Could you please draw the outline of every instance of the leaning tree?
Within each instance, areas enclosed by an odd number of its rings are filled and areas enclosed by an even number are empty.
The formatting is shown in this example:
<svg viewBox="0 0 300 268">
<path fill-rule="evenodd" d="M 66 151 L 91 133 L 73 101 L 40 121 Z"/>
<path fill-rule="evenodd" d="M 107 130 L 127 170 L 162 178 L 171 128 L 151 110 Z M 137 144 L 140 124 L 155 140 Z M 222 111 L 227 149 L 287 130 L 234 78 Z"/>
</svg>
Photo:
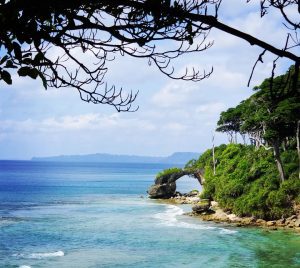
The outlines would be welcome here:
<svg viewBox="0 0 300 268">
<path fill-rule="evenodd" d="M 269 43 L 223 23 L 217 18 L 222 6 L 230 3 L 216 0 L 74 0 L 0 0 L 0 80 L 12 85 L 12 74 L 16 73 L 20 76 L 27 76 L 35 79 L 39 77 L 45 87 L 71 87 L 77 89 L 82 99 L 88 102 L 107 104 L 114 106 L 118 111 L 133 111 L 137 108 L 131 107 L 136 97 L 136 93 L 123 94 L 123 90 L 107 84 L 105 78 L 108 69 L 107 63 L 114 60 L 116 53 L 126 54 L 132 57 L 146 59 L 163 73 L 173 79 L 199 81 L 210 76 L 212 69 L 207 71 L 189 70 L 182 74 L 177 75 L 171 61 L 187 53 L 204 51 L 210 48 L 214 43 L 207 41 L 211 29 L 215 28 L 246 41 L 251 45 L 259 46 L 262 50 L 254 64 L 253 71 L 258 62 L 262 61 L 266 52 L 274 53 L 274 60 L 272 72 L 273 77 L 278 58 L 288 58 L 295 66 L 294 78 L 298 77 L 299 72 L 300 58 L 294 51 L 300 44 L 298 36 L 300 25 L 298 16 L 290 16 L 290 10 L 300 13 L 300 2 L 296 0 L 261 0 L 261 17 L 266 16 L 269 9 L 276 9 L 280 12 L 285 23 L 287 34 L 285 46 L 278 48 Z M 165 43 L 174 45 L 166 48 L 159 43 Z M 294 81 L 293 88 L 297 87 Z"/>
</svg>

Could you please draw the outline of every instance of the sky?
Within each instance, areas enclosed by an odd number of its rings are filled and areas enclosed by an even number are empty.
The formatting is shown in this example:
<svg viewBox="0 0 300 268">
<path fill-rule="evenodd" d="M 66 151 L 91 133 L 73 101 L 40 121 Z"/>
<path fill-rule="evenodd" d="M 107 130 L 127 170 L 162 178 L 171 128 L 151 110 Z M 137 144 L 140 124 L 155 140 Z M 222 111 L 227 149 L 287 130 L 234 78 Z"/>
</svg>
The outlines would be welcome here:
<svg viewBox="0 0 300 268">
<path fill-rule="evenodd" d="M 109 63 L 109 70 L 105 80 L 110 83 L 140 92 L 134 104 L 140 107 L 136 113 L 118 113 L 112 106 L 96 105 L 81 101 L 77 91 L 73 89 L 44 89 L 40 80 L 13 77 L 13 85 L 9 86 L 0 81 L 0 159 L 29 159 L 35 156 L 43 156 L 102 153 L 165 156 L 177 152 L 202 152 L 212 147 L 212 136 L 221 112 L 236 105 L 251 95 L 253 86 L 260 84 L 265 78 L 270 76 L 274 55 L 268 54 L 264 57 L 264 63 L 257 66 L 250 87 L 247 84 L 253 65 L 262 49 L 250 45 L 244 41 L 213 29 L 208 39 L 214 40 L 214 46 L 207 51 L 183 56 L 176 60 L 176 70 L 181 71 L 192 66 L 201 70 L 214 66 L 214 71 L 210 78 L 196 83 L 169 79 L 153 66 L 149 66 L 147 60 L 139 60 L 117 55 L 115 60 Z M 232 0 L 224 1 L 220 9 L 219 20 L 273 44 L 279 48 L 285 47 L 286 29 L 282 24 L 279 13 L 273 12 L 260 19 L 259 1 L 250 1 Z M 275 74 L 284 74 L 292 62 L 280 60 Z M 216 144 L 227 143 L 226 135 L 217 133 L 215 139 Z"/>
</svg>

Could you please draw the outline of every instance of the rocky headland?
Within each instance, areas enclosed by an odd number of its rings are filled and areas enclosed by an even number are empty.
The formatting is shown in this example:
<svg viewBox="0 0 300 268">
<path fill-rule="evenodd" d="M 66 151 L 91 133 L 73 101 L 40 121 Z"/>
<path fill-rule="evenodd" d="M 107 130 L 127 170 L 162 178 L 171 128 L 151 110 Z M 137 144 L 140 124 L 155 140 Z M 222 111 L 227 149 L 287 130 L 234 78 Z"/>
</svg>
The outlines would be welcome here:
<svg viewBox="0 0 300 268">
<path fill-rule="evenodd" d="M 215 201 L 213 197 L 216 193 L 211 194 L 212 189 L 216 189 L 216 181 L 214 176 L 208 180 L 204 175 L 204 169 L 197 166 L 190 165 L 185 167 L 184 169 L 178 168 L 167 169 L 157 174 L 156 178 L 153 185 L 149 187 L 148 193 L 150 199 L 159 199 L 165 202 L 175 204 L 191 204 L 192 211 L 186 214 L 206 221 L 221 222 L 235 225 L 236 226 L 255 226 L 264 227 L 275 230 L 278 229 L 290 229 L 300 231 L 300 204 L 296 201 L 297 193 L 299 189 L 297 180 L 292 179 L 279 188 L 277 193 L 274 189 L 268 197 L 267 201 L 263 199 L 257 203 L 255 198 L 256 192 L 253 195 L 249 190 L 259 179 L 253 182 L 248 183 L 248 191 L 243 189 L 241 185 L 239 181 L 234 180 L 228 182 L 222 177 L 218 180 L 225 180 L 224 184 L 218 187 L 219 197 L 223 203 L 227 201 L 231 202 L 229 206 L 221 206 Z M 197 189 L 183 195 L 176 190 L 176 182 L 185 175 L 198 180 L 203 190 L 201 194 Z M 254 207 L 251 211 L 245 202 L 241 203 L 246 212 L 242 213 L 234 206 L 234 201 L 236 197 L 241 196 L 241 194 L 247 195 L 248 200 Z M 226 152 L 232 150 L 236 153 L 237 149 L 241 149 L 238 145 L 232 146 L 224 147 Z M 285 196 L 286 193 L 286 199 L 290 202 L 280 203 L 278 197 Z M 272 181 L 269 182 L 269 178 L 265 178 L 263 182 L 268 186 L 267 182 L 275 189 L 276 185 L 272 185 Z M 262 183 L 259 190 L 265 190 Z M 238 215 L 250 215 L 252 216 L 242 217 Z M 265 196 L 270 193 L 266 190 Z M 227 186 L 227 192 L 223 190 Z M 273 212 L 269 214 L 268 210 Z M 244 190 L 240 193 L 240 189 Z M 227 176 L 231 175 L 228 172 Z"/>
<path fill-rule="evenodd" d="M 198 218 L 204 221 L 211 221 L 217 223 L 225 223 L 234 225 L 240 227 L 245 226 L 254 226 L 267 228 L 272 230 L 283 229 L 287 229 L 294 230 L 300 232 L 300 207 L 295 209 L 297 213 L 289 217 L 276 220 L 270 220 L 270 221 L 253 217 L 240 217 L 228 211 L 225 211 L 220 208 L 217 202 L 205 199 L 201 199 L 198 191 L 194 190 L 190 192 L 185 194 L 177 192 L 173 196 L 168 199 L 163 199 L 164 202 L 175 204 L 191 204 L 192 211 L 185 214 L 193 217 Z"/>
</svg>

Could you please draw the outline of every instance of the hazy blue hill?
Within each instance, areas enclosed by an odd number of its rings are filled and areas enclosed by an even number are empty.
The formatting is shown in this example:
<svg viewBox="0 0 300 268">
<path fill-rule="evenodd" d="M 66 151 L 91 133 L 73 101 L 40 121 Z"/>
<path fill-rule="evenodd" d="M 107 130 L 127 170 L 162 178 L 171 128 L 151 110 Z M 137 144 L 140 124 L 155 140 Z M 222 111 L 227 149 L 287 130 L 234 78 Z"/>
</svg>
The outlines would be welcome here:
<svg viewBox="0 0 300 268">
<path fill-rule="evenodd" d="M 194 159 L 198 159 L 200 155 L 200 153 L 188 152 L 176 152 L 171 155 L 167 157 L 162 158 L 161 163 L 180 163 L 184 164 L 188 162 L 189 160 Z"/>
<path fill-rule="evenodd" d="M 95 154 L 81 155 L 66 155 L 47 157 L 34 157 L 30 160 L 35 161 L 71 162 L 91 162 L 114 163 L 161 163 L 180 164 L 184 164 L 188 161 L 193 158 L 197 159 L 200 155 L 200 153 L 186 152 L 176 152 L 169 156 L 165 157 L 138 156 L 134 155 L 119 155 L 99 153 Z"/>
</svg>

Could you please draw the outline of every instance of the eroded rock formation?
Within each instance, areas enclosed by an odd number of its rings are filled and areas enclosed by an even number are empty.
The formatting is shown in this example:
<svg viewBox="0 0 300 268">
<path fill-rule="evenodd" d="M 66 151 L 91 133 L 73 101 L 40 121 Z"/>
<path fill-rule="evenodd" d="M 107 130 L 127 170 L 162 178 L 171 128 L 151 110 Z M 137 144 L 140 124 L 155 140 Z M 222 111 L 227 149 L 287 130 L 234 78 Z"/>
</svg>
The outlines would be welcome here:
<svg viewBox="0 0 300 268">
<path fill-rule="evenodd" d="M 203 171 L 201 170 L 177 170 L 176 172 L 170 173 L 165 174 L 160 176 L 155 179 L 155 184 L 151 186 L 148 190 L 149 197 L 153 199 L 166 199 L 170 198 L 174 196 L 176 192 L 176 181 L 182 177 L 186 175 L 190 176 L 197 179 L 201 185 L 202 181 L 203 183 L 203 175 L 202 177 Z"/>
</svg>

